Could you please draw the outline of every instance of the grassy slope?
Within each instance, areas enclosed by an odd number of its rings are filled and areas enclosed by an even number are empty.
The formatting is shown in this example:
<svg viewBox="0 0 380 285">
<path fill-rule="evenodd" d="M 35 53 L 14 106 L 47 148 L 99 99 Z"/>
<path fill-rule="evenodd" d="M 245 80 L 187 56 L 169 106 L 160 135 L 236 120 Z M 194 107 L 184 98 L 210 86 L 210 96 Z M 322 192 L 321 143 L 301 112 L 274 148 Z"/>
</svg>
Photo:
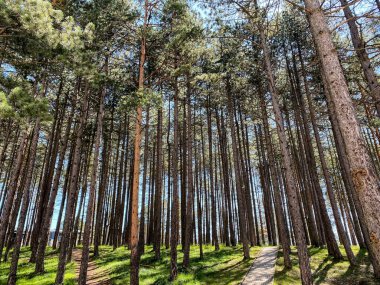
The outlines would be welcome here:
<svg viewBox="0 0 380 285">
<path fill-rule="evenodd" d="M 353 247 L 354 254 L 357 255 L 358 265 L 351 268 L 346 257 L 343 261 L 336 261 L 328 256 L 327 249 L 315 248 L 310 248 L 309 251 L 311 258 L 311 266 L 314 280 L 314 284 L 342 284 L 347 285 L 360 284 L 364 285 L 380 284 L 380 282 L 375 280 L 373 276 L 372 266 L 370 266 L 367 254 L 365 250 L 361 250 L 356 246 Z M 285 285 L 290 284 L 294 285 L 301 284 L 299 274 L 300 275 L 296 251 L 293 249 L 292 259 L 293 263 L 293 268 L 290 270 L 284 270 L 283 265 L 283 260 L 281 252 L 277 261 L 275 277 L 275 284 L 280 285 Z M 345 253 L 343 248 L 341 248 L 342 253 Z"/>
<path fill-rule="evenodd" d="M 233 248 L 221 246 L 220 252 L 215 252 L 213 246 L 204 246 L 204 260 L 199 259 L 199 246 L 191 246 L 191 255 L 190 268 L 186 271 L 179 267 L 180 272 L 177 280 L 173 284 L 239 284 L 248 270 L 254 259 L 243 261 L 242 247 Z M 101 256 L 96 261 L 97 265 L 108 273 L 112 280 L 112 284 L 129 284 L 129 264 L 130 252 L 122 247 L 119 248 L 114 251 L 109 247 L 101 247 Z M 140 276 L 140 284 L 169 284 L 168 279 L 170 271 L 170 254 L 169 250 L 162 249 L 162 259 L 159 261 L 155 261 L 154 254 L 151 247 L 146 247 L 146 253 L 141 257 Z M 251 250 L 251 257 L 255 257 L 261 248 L 254 246 Z M 178 254 L 178 262 L 182 262 L 183 254 L 179 249 Z"/>
<path fill-rule="evenodd" d="M 49 285 L 54 284 L 58 262 L 58 258 L 57 253 L 50 248 L 47 249 L 47 255 L 45 259 L 45 269 L 46 273 L 42 275 L 34 275 L 34 264 L 29 263 L 30 251 L 28 247 L 23 247 L 20 256 L 17 279 L 18 277 L 17 284 L 20 285 Z M 75 283 L 75 274 L 74 263 L 69 263 L 66 268 L 65 279 L 65 284 L 70 285 Z M 0 285 L 6 284 L 10 265 L 10 262 L 2 262 L 0 265 Z"/>
</svg>

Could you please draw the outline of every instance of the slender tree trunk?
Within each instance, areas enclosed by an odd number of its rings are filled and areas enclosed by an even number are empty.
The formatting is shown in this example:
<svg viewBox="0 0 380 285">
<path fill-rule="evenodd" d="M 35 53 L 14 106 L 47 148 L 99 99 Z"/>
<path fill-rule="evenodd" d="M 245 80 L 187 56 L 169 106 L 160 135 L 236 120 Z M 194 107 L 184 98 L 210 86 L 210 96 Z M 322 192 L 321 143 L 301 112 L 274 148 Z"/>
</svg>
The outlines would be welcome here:
<svg viewBox="0 0 380 285">
<path fill-rule="evenodd" d="M 44 214 L 40 236 L 40 237 L 36 254 L 36 262 L 35 273 L 40 273 L 44 272 L 44 259 L 46 248 L 50 234 L 50 229 L 54 208 L 55 203 L 58 192 L 59 183 L 64 163 L 65 155 L 67 149 L 68 141 L 70 134 L 72 122 L 76 104 L 76 98 L 73 99 L 73 104 L 68 120 L 64 136 L 62 139 L 61 146 L 57 168 L 53 181 L 53 183 L 47 207 Z"/>
<path fill-rule="evenodd" d="M 305 235 L 301 219 L 301 211 L 299 202 L 297 196 L 297 187 L 289 149 L 289 145 L 286 136 L 282 117 L 280 109 L 279 100 L 280 99 L 275 86 L 275 81 L 272 70 L 269 52 L 267 47 L 263 28 L 260 26 L 259 30 L 260 32 L 260 41 L 264 56 L 264 62 L 269 86 L 269 90 L 272 96 L 272 101 L 276 124 L 284 170 L 286 179 L 286 188 L 290 211 L 292 218 L 293 225 L 297 247 L 298 255 L 300 264 L 301 278 L 304 285 L 312 284 L 312 279 Z"/>
<path fill-rule="evenodd" d="M 97 180 L 98 168 L 99 156 L 99 152 L 101 141 L 103 124 L 104 110 L 104 100 L 106 91 L 106 87 L 103 87 L 99 101 L 99 108 L 97 120 L 97 128 L 96 132 L 94 150 L 92 167 L 91 174 L 90 188 L 86 214 L 86 218 L 84 231 L 83 238 L 83 245 L 81 262 L 79 276 L 78 284 L 85 285 L 87 280 L 87 272 L 89 255 L 90 239 L 90 235 L 93 216 L 93 208 L 95 200 L 95 191 Z M 108 59 L 106 58 L 105 68 L 107 69 Z"/>
<path fill-rule="evenodd" d="M 184 242 L 184 248 L 183 267 L 188 268 L 190 264 L 190 245 L 192 236 L 193 228 L 193 208 L 194 196 L 193 173 L 193 168 L 192 170 L 193 162 L 193 154 L 192 150 L 193 136 L 192 127 L 191 94 L 190 79 L 188 74 L 187 77 L 187 91 L 187 106 L 186 127 L 187 135 L 186 139 L 187 149 L 187 186 L 188 184 L 187 190 L 186 213 L 186 222 Z"/>
<path fill-rule="evenodd" d="M 73 215 L 72 217 L 75 204 L 77 188 L 77 183 L 80 165 L 82 140 L 82 136 L 86 120 L 87 115 L 88 103 L 88 84 L 86 81 L 85 86 L 84 94 L 82 100 L 82 114 L 80 117 L 78 127 L 76 131 L 75 149 L 73 155 L 72 165 L 71 169 L 69 187 L 67 190 L 67 195 L 68 195 L 66 208 L 65 215 L 65 219 L 61 241 L 60 246 L 60 251 L 59 260 L 55 282 L 56 285 L 60 285 L 63 284 L 64 278 L 64 274 L 67 260 L 69 243 L 70 241 L 70 228 L 72 227 Z"/>
<path fill-rule="evenodd" d="M 233 101 L 231 91 L 232 93 L 230 82 L 230 75 L 227 75 L 226 82 L 226 89 L 228 100 L 227 102 L 229 119 L 229 124 L 231 132 L 232 142 L 233 158 L 235 173 L 235 178 L 237 197 L 238 209 L 240 232 L 240 240 L 242 241 L 243 247 L 244 259 L 248 259 L 250 258 L 246 224 L 246 209 L 244 201 L 244 193 L 245 189 L 241 186 L 241 174 L 239 154 L 237 147 L 238 144 L 236 136 L 236 130 L 234 122 L 234 112 Z"/>
<path fill-rule="evenodd" d="M 341 6 L 342 4 L 344 14 L 347 20 L 351 36 L 352 43 L 355 49 L 358 58 L 362 68 L 366 80 L 369 88 L 370 94 L 374 102 L 373 102 L 377 112 L 377 114 L 380 118 L 380 84 L 374 69 L 374 66 L 369 58 L 368 54 L 366 50 L 366 45 L 360 34 L 359 30 L 356 24 L 356 18 L 353 14 L 347 1 L 348 0 L 340 0 Z M 380 0 L 376 0 L 378 4 Z"/>
<path fill-rule="evenodd" d="M 178 185 L 178 136 L 179 114 L 178 97 L 179 93 L 178 86 L 178 80 L 176 76 L 174 84 L 174 95 L 173 134 L 172 166 L 172 177 L 173 181 L 172 192 L 171 222 L 171 232 L 170 249 L 171 259 L 170 276 L 169 280 L 173 282 L 176 278 L 178 273 L 177 260 L 177 250 L 179 230 L 179 208 Z"/>
<path fill-rule="evenodd" d="M 26 170 L 26 179 L 25 183 L 23 187 L 23 200 L 21 208 L 20 217 L 18 222 L 18 226 L 16 235 L 16 239 L 13 251 L 11 264 L 8 279 L 8 285 L 16 285 L 16 277 L 18 265 L 20 250 L 22 242 L 27 212 L 29 206 L 30 196 L 30 189 L 33 173 L 33 168 L 35 163 L 35 159 L 37 151 L 37 146 L 39 137 L 40 127 L 40 119 L 37 117 L 33 132 L 32 139 L 29 151 L 29 155 Z"/>
<path fill-rule="evenodd" d="M 157 126 L 157 160 L 155 177 L 156 179 L 156 184 L 154 204 L 154 230 L 155 234 L 154 239 L 154 243 L 155 257 L 158 261 L 160 258 L 161 236 L 161 228 L 162 222 L 161 224 L 162 206 L 162 174 L 163 170 L 162 147 L 162 107 L 159 107 L 158 111 Z"/>
<path fill-rule="evenodd" d="M 291 268 L 292 266 L 290 258 L 290 245 L 289 234 L 286 228 L 285 215 L 284 211 L 282 207 L 280 188 L 276 174 L 274 158 L 274 151 L 272 145 L 271 137 L 269 131 L 268 116 L 265 104 L 265 99 L 263 98 L 263 94 L 260 94 L 260 101 L 261 107 L 263 114 L 263 122 L 265 137 L 266 144 L 268 149 L 268 155 L 270 168 L 271 178 L 272 178 L 275 206 L 278 228 L 281 244 L 283 248 L 284 260 L 284 264 L 286 268 Z"/>
<path fill-rule="evenodd" d="M 331 178 L 329 172 L 322 145 L 317 124 L 316 123 L 316 116 L 310 93 L 310 92 L 306 78 L 305 69 L 300 48 L 298 47 L 298 52 L 299 58 L 301 62 L 301 66 L 302 76 L 304 80 L 304 85 L 310 117 L 315 138 L 318 152 L 321 163 L 322 171 L 325 179 L 327 191 L 330 201 L 331 206 L 333 213 L 335 222 L 340 239 L 344 245 L 347 256 L 351 265 L 355 264 L 355 257 L 350 246 L 347 234 L 344 230 L 337 206 Z"/>
<path fill-rule="evenodd" d="M 14 164 L 13 162 L 12 170 L 10 176 L 10 181 L 7 188 L 7 194 L 4 200 L 5 200 L 3 208 L 1 213 L 0 220 L 0 263 L 1 261 L 3 248 L 4 246 L 6 235 L 14 198 L 18 185 L 19 176 L 22 165 L 23 159 L 25 155 L 25 150 L 27 142 L 27 138 L 28 130 L 22 130 L 18 145 L 17 155 Z"/>
<path fill-rule="evenodd" d="M 144 169 L 142 185 L 142 196 L 141 209 L 140 218 L 139 239 L 139 250 L 141 256 L 144 252 L 145 238 L 145 203 L 146 189 L 148 170 L 149 145 L 149 122 L 150 118 L 149 114 L 149 107 L 146 112 L 145 138 L 144 139 L 144 154 L 143 169 Z"/>
<path fill-rule="evenodd" d="M 219 244 L 217 232 L 217 218 L 216 220 L 217 212 L 215 196 L 214 174 L 213 163 L 213 154 L 212 156 L 213 151 L 212 147 L 213 143 L 212 129 L 211 122 L 211 112 L 210 107 L 209 105 L 207 108 L 207 116 L 208 136 L 208 140 L 209 162 L 209 173 L 210 179 L 211 201 L 211 213 L 212 235 L 212 241 L 215 247 L 215 250 L 218 251 L 219 249 Z M 208 104 L 210 105 L 210 97 L 208 97 Z"/>
<path fill-rule="evenodd" d="M 139 267 L 140 257 L 138 249 L 138 200 L 140 169 L 140 158 L 141 136 L 142 112 L 142 106 L 137 106 L 137 114 L 135 128 L 134 150 L 133 169 L 133 177 L 130 210 L 131 214 L 130 225 L 130 237 L 131 259 L 130 285 L 139 285 Z M 144 13 L 143 32 L 141 41 L 139 69 L 139 79 L 138 84 L 139 92 L 144 92 L 144 67 L 146 56 L 146 32 L 148 21 L 148 9 L 149 1 L 145 0 L 144 7 L 145 12 Z"/>
</svg>

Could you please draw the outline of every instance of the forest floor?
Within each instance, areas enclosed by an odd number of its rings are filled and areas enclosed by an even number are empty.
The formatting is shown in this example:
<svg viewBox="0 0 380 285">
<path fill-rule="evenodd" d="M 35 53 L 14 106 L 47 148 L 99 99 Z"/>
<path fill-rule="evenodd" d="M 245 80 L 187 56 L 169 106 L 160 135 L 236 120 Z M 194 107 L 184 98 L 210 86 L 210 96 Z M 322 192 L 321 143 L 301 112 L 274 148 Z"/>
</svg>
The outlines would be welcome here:
<svg viewBox="0 0 380 285">
<path fill-rule="evenodd" d="M 262 248 L 260 247 L 252 247 L 250 251 L 251 256 L 251 260 L 243 260 L 243 254 L 241 245 L 235 248 L 221 246 L 219 251 L 215 252 L 214 247 L 210 245 L 203 246 L 204 258 L 199 259 L 199 246 L 191 246 L 190 259 L 190 267 L 186 270 L 181 267 L 183 256 L 179 246 L 178 254 L 179 272 L 177 280 L 173 284 L 221 284 L 225 285 L 232 284 L 239 284 L 251 266 L 255 258 Z M 170 274 L 170 250 L 161 248 L 161 259 L 156 261 L 152 247 L 148 246 L 145 249 L 145 254 L 141 257 L 140 270 L 140 284 L 169 284 L 168 278 Z M 101 249 L 101 255 L 96 261 L 97 265 L 106 270 L 111 278 L 112 284 L 129 284 L 130 252 L 123 247 L 112 250 L 112 247 L 104 246 Z"/>
<path fill-rule="evenodd" d="M 45 274 L 34 274 L 35 264 L 29 262 L 29 258 L 31 252 L 29 247 L 23 247 L 21 250 L 18 268 L 17 279 L 17 285 L 49 285 L 54 284 L 58 262 L 58 256 L 57 251 L 55 251 L 50 247 L 47 248 L 47 254 L 45 258 Z M 74 261 L 66 265 L 65 280 L 65 285 L 72 285 L 76 284 L 76 276 L 75 269 L 76 267 Z M 11 255 L 10 253 L 8 262 L 0 262 L 0 285 L 4 285 L 8 283 L 7 282 L 10 264 Z"/>
<path fill-rule="evenodd" d="M 86 284 L 89 285 L 108 285 L 112 284 L 109 276 L 107 271 L 106 271 L 98 266 L 95 261 L 90 259 L 88 264 L 87 275 L 87 280 Z M 75 265 L 76 278 L 79 278 L 80 267 L 82 256 L 82 250 L 80 249 L 74 249 L 73 252 L 73 261 L 75 262 L 76 266 Z"/>
<path fill-rule="evenodd" d="M 199 259 L 199 246 L 192 246 L 190 254 L 190 267 L 185 271 L 181 266 L 183 254 L 178 246 L 178 252 L 179 272 L 177 280 L 173 284 L 239 284 L 251 266 L 254 258 L 262 248 L 258 247 L 252 247 L 250 251 L 251 255 L 251 260 L 242 260 L 243 253 L 241 245 L 234 248 L 222 246 L 219 252 L 215 252 L 213 246 L 203 245 L 204 259 Z M 130 257 L 130 251 L 124 247 L 120 247 L 114 250 L 109 246 L 100 246 L 100 257 L 96 259 L 91 259 L 91 252 L 89 267 L 88 284 L 129 284 Z M 45 262 L 45 273 L 41 275 L 34 274 L 34 264 L 29 263 L 30 251 L 30 247 L 24 247 L 21 251 L 17 280 L 17 285 L 49 285 L 54 284 L 58 262 L 58 253 L 48 247 Z M 155 260 L 154 253 L 151 246 L 146 246 L 145 253 L 141 258 L 140 269 L 140 284 L 169 284 L 168 278 L 170 271 L 170 250 L 161 248 L 161 260 Z M 67 264 L 64 285 L 75 285 L 79 272 L 81 253 L 80 248 L 73 251 L 73 262 Z M 0 285 L 6 285 L 8 277 L 10 262 L 2 262 L 0 265 Z"/>
<path fill-rule="evenodd" d="M 375 279 L 373 276 L 373 270 L 368 257 L 366 250 L 362 250 L 357 246 L 353 246 L 352 249 L 357 258 L 357 266 L 351 267 L 346 256 L 344 256 L 344 260 L 338 262 L 328 255 L 327 249 L 309 247 L 310 263 L 313 275 L 314 284 L 319 285 L 329 284 L 340 285 L 371 285 L 380 284 L 380 281 Z M 274 285 L 286 285 L 288 284 L 295 285 L 301 284 L 300 277 L 300 273 L 296 249 L 292 247 L 292 258 L 293 268 L 289 270 L 284 269 L 283 264 L 283 257 L 282 252 L 279 252 L 276 268 Z M 340 247 L 342 254 L 345 254 L 344 248 Z"/>
<path fill-rule="evenodd" d="M 237 284 L 241 282 L 263 247 L 251 247 L 251 260 L 243 260 L 241 246 L 234 248 L 222 246 L 219 252 L 215 252 L 213 246 L 207 245 L 203 247 L 204 253 L 204 259 L 199 259 L 199 246 L 192 246 L 190 256 L 190 267 L 186 270 L 181 267 L 183 256 L 179 246 L 178 251 L 179 273 L 178 278 L 174 284 Z M 373 285 L 380 283 L 373 278 L 372 267 L 369 263 L 368 256 L 365 250 L 361 250 L 357 247 L 352 248 L 358 259 L 358 266 L 350 267 L 346 258 L 342 261 L 335 261 L 327 255 L 327 249 L 315 248 L 310 248 L 311 264 L 315 284 Z M 124 247 L 120 247 L 114 250 L 109 246 L 101 246 L 100 251 L 100 257 L 96 259 L 91 259 L 89 265 L 89 284 L 129 284 L 130 251 Z M 58 261 L 58 254 L 49 247 L 45 261 L 45 274 L 41 275 L 34 274 L 34 264 L 29 263 L 30 251 L 29 247 L 24 247 L 21 252 L 17 285 L 49 285 L 54 283 Z M 170 250 L 162 248 L 160 260 L 156 261 L 151 246 L 146 246 L 145 253 L 141 258 L 140 275 L 140 284 L 169 284 L 168 279 L 170 268 Z M 301 284 L 299 274 L 296 250 L 292 248 L 293 269 L 284 271 L 281 251 L 278 256 L 274 283 L 278 285 L 294 285 Z M 75 285 L 80 263 L 80 249 L 73 252 L 73 262 L 69 263 L 65 274 L 65 285 Z M 6 285 L 10 263 L 3 261 L 0 265 L 0 285 Z"/>
</svg>

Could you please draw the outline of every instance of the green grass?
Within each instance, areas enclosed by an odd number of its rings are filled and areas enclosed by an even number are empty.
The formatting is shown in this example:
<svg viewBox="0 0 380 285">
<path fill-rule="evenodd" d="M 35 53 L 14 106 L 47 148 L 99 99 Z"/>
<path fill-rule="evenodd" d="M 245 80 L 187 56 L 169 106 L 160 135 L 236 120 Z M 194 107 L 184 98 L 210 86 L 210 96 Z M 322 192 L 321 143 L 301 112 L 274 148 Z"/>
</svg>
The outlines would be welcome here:
<svg viewBox="0 0 380 285">
<path fill-rule="evenodd" d="M 186 270 L 181 267 L 183 256 L 179 246 L 178 254 L 179 272 L 177 280 L 172 283 L 168 281 L 170 266 L 170 251 L 162 248 L 162 256 L 161 260 L 155 260 L 152 247 L 147 246 L 141 259 L 140 274 L 140 284 L 234 284 L 239 284 L 253 262 L 254 258 L 262 248 L 258 247 L 251 248 L 251 259 L 243 261 L 241 245 L 234 248 L 222 246 L 219 252 L 215 252 L 213 246 L 204 246 L 204 259 L 199 259 L 199 246 L 192 246 L 190 254 L 190 267 Z M 352 248 L 357 257 L 358 265 L 351 268 L 346 258 L 342 261 L 336 261 L 327 255 L 327 249 L 315 248 L 310 248 L 311 266 L 314 280 L 314 284 L 340 284 L 349 285 L 353 284 L 372 285 L 380 283 L 373 278 L 373 272 L 369 262 L 367 252 L 356 247 Z M 124 247 L 120 247 L 115 250 L 108 246 L 101 246 L 100 251 L 100 257 L 94 260 L 98 271 L 108 275 L 113 284 L 129 284 L 130 252 Z M 48 247 L 45 265 L 46 274 L 40 275 L 34 274 L 34 264 L 29 264 L 30 249 L 26 247 L 21 250 L 17 285 L 46 285 L 54 284 L 58 260 L 57 252 Z M 276 266 L 275 284 L 280 285 L 290 284 L 294 285 L 301 284 L 296 250 L 293 248 L 292 258 L 293 266 L 292 270 L 283 270 L 283 258 L 280 251 Z M 76 264 L 70 263 L 67 267 L 65 278 L 65 285 L 76 284 L 75 275 Z M 0 264 L 0 285 L 6 284 L 9 270 L 10 262 Z"/>
<path fill-rule="evenodd" d="M 49 285 L 54 284 L 58 262 L 58 256 L 57 252 L 52 250 L 51 248 L 47 248 L 47 254 L 45 260 L 45 273 L 41 275 L 36 275 L 34 272 L 35 264 L 29 263 L 30 251 L 30 247 L 25 247 L 21 249 L 19 264 L 18 266 L 17 283 L 19 285 Z M 69 263 L 66 267 L 65 280 L 64 284 L 68 285 L 75 284 L 75 267 L 74 263 Z M 10 262 L 2 262 L 0 265 L 0 285 L 7 284 L 8 273 L 9 273 Z M 11 260 L 11 254 L 9 258 Z"/>
<path fill-rule="evenodd" d="M 251 248 L 251 259 L 243 261 L 243 255 L 241 246 L 234 248 L 221 246 L 220 252 L 215 252 L 213 246 L 204 246 L 204 260 L 199 259 L 199 246 L 192 246 L 190 254 L 190 268 L 185 271 L 180 265 L 182 261 L 183 255 L 179 249 L 178 253 L 179 271 L 178 279 L 173 284 L 237 284 L 241 281 L 251 265 L 256 254 L 260 251 L 261 247 L 255 247 Z M 120 247 L 115 250 L 108 246 L 102 246 L 100 249 L 100 257 L 94 260 L 98 267 L 97 271 L 103 273 L 108 274 L 113 284 L 129 284 L 129 279 L 130 251 L 124 247 Z M 58 254 L 50 248 L 47 249 L 47 255 L 45 261 L 45 273 L 41 275 L 34 274 L 34 264 L 29 263 L 30 251 L 29 247 L 24 247 L 21 251 L 17 279 L 17 285 L 49 285 L 54 283 L 58 261 Z M 142 256 L 140 270 L 140 284 L 169 284 L 168 280 L 170 267 L 170 251 L 162 248 L 162 258 L 157 261 L 154 257 L 154 252 L 152 252 L 152 247 L 146 246 L 146 253 Z M 66 266 L 65 280 L 64 284 L 70 285 L 76 284 L 75 273 L 76 264 L 71 263 Z M 0 285 L 6 284 L 8 276 L 10 263 L 0 263 Z"/>
<path fill-rule="evenodd" d="M 241 246 L 234 248 L 221 246 L 221 250 L 215 253 L 213 246 L 204 246 L 204 257 L 201 261 L 199 258 L 199 246 L 192 246 L 190 254 L 190 268 L 184 270 L 180 265 L 184 254 L 179 249 L 178 253 L 179 273 L 177 280 L 170 284 L 239 284 L 248 270 L 252 263 L 253 259 L 261 249 L 260 247 L 252 247 L 250 252 L 252 258 L 249 260 L 243 260 L 243 255 Z M 122 246 L 113 251 L 111 247 L 102 246 L 101 249 L 101 256 L 96 260 L 96 264 L 99 266 L 98 270 L 103 270 L 108 273 L 113 284 L 129 284 L 129 278 L 130 252 Z M 170 250 L 162 249 L 161 259 L 156 261 L 151 247 L 146 247 L 145 252 L 141 259 L 140 272 L 140 284 L 169 284 L 168 278 L 170 274 Z"/>
<path fill-rule="evenodd" d="M 357 266 L 351 267 L 346 257 L 341 261 L 337 261 L 330 257 L 328 255 L 327 249 L 317 248 L 313 247 L 309 248 L 310 262 L 313 276 L 314 284 L 334 284 L 355 285 L 360 284 L 365 285 L 380 284 L 380 282 L 373 277 L 373 271 L 369 261 L 367 252 L 365 250 L 361 250 L 358 246 L 353 246 L 352 249 L 357 258 Z M 282 253 L 279 253 L 279 257 L 277 260 L 275 278 L 274 284 L 281 285 L 285 285 L 290 284 L 294 285 L 301 284 L 300 277 L 300 272 L 296 250 L 292 247 L 292 256 L 293 268 L 289 270 L 284 269 L 283 264 L 283 258 Z M 341 246 L 341 253 L 345 253 L 344 249 Z"/>
</svg>

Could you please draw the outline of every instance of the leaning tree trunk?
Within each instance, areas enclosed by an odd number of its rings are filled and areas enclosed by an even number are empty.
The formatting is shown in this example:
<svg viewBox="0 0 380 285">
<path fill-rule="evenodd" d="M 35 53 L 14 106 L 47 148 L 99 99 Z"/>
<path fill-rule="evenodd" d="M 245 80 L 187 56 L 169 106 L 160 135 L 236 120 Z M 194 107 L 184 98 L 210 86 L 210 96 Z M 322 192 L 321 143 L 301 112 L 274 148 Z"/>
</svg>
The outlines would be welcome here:
<svg viewBox="0 0 380 285">
<path fill-rule="evenodd" d="M 312 279 L 305 234 L 301 218 L 301 210 L 298 198 L 294 170 L 292 164 L 289 146 L 286 136 L 281 112 L 279 102 L 279 95 L 276 88 L 271 64 L 270 55 L 266 42 L 263 28 L 259 26 L 261 48 L 262 48 L 264 56 L 264 62 L 269 86 L 269 90 L 272 96 L 272 102 L 275 116 L 276 124 L 284 170 L 286 181 L 285 179 L 289 206 L 290 210 L 299 258 L 301 275 L 301 279 L 304 285 L 312 284 Z"/>
<path fill-rule="evenodd" d="M 20 217 L 18 222 L 18 226 L 16 235 L 16 239 L 13 251 L 10 269 L 8 280 L 8 285 L 16 285 L 16 280 L 17 270 L 21 245 L 22 244 L 23 234 L 30 198 L 30 187 L 32 179 L 33 173 L 33 168 L 35 163 L 35 159 L 37 151 L 37 146 L 39 137 L 40 127 L 40 120 L 38 117 L 35 123 L 31 144 L 29 151 L 29 156 L 27 164 L 26 173 L 26 178 L 25 183 L 23 186 L 23 200 L 21 208 Z"/>
<path fill-rule="evenodd" d="M 59 159 L 57 165 L 57 169 L 53 181 L 53 183 L 48 203 L 43 218 L 36 256 L 36 262 L 35 273 L 42 273 L 44 270 L 44 258 L 49 236 L 50 236 L 50 228 L 57 194 L 58 194 L 59 183 L 64 164 L 66 149 L 67 151 L 68 141 L 70 134 L 71 129 L 72 121 L 74 115 L 76 103 L 76 98 L 73 98 L 72 109 L 69 116 L 64 136 L 62 139 L 60 152 L 59 155 Z"/>
<path fill-rule="evenodd" d="M 15 160 L 13 164 L 10 176 L 10 181 L 7 188 L 7 193 L 4 199 L 4 204 L 3 208 L 1 212 L 0 221 L 0 263 L 1 261 L 2 253 L 9 221 L 13 203 L 17 188 L 18 184 L 19 176 L 22 165 L 23 159 L 25 155 L 25 150 L 27 143 L 27 138 L 28 130 L 23 130 L 20 137 L 19 141 L 19 145 L 17 151 L 17 155 Z"/>
<path fill-rule="evenodd" d="M 364 41 L 360 35 L 359 30 L 356 24 L 355 19 L 348 3 L 347 0 L 340 0 L 341 6 L 342 4 L 344 14 L 347 20 L 351 36 L 351 39 L 364 74 L 366 80 L 369 88 L 370 94 L 374 102 L 375 107 L 378 115 L 380 118 L 380 85 L 372 63 L 368 55 Z"/>
<path fill-rule="evenodd" d="M 376 174 L 361 134 L 360 128 L 350 96 L 348 88 L 328 26 L 319 1 L 315 0 L 304 0 L 306 9 L 308 10 L 308 17 L 324 75 L 328 91 L 328 102 L 332 107 L 337 119 L 338 126 L 341 132 L 347 157 L 350 165 L 350 170 L 359 200 L 364 213 L 365 222 L 368 228 L 370 235 L 370 241 L 369 246 L 372 252 L 372 262 L 376 277 L 380 277 L 380 212 L 377 210 L 380 208 L 379 179 Z"/>
<path fill-rule="evenodd" d="M 312 101 L 310 92 L 306 78 L 306 73 L 300 48 L 298 45 L 298 55 L 300 60 L 301 66 L 302 77 L 304 81 L 304 85 L 308 107 L 314 135 L 320 160 L 322 170 L 325 180 L 327 192 L 330 200 L 330 204 L 332 209 L 335 222 L 337 229 L 338 235 L 340 239 L 344 246 L 346 253 L 351 265 L 355 265 L 355 257 L 350 246 L 348 236 L 343 227 L 342 221 L 339 212 L 332 183 L 332 179 L 329 172 L 327 165 L 317 124 L 316 116 L 314 108 Z"/>
</svg>

